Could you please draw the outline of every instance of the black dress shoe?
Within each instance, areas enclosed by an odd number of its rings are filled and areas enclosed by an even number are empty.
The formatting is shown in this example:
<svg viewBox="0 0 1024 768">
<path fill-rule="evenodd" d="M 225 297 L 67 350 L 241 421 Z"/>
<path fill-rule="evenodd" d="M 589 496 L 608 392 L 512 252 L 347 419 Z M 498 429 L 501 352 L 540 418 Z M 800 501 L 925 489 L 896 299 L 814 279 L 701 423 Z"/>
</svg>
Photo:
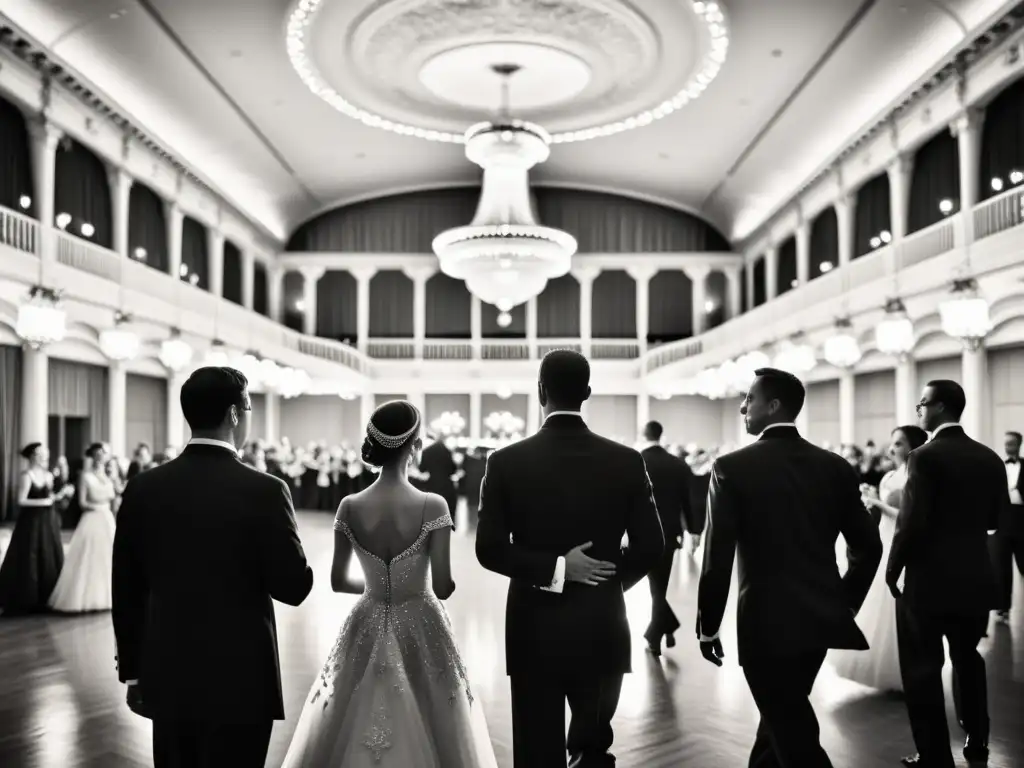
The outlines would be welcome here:
<svg viewBox="0 0 1024 768">
<path fill-rule="evenodd" d="M 965 758 L 972 763 L 987 763 L 989 756 L 989 748 L 986 740 L 978 739 L 974 739 L 968 736 L 965 741 L 963 752 Z"/>
<path fill-rule="evenodd" d="M 665 639 L 665 643 L 666 647 L 670 648 L 675 647 L 676 643 L 674 636 L 674 634 L 670 634 L 666 635 Z"/>
</svg>

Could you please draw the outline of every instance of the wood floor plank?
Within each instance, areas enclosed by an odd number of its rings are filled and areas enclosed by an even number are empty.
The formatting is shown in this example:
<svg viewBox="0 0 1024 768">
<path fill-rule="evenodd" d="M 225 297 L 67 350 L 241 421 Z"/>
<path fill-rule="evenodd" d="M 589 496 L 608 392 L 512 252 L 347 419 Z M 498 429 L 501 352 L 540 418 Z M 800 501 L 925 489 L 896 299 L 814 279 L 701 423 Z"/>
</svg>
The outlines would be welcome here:
<svg viewBox="0 0 1024 768">
<path fill-rule="evenodd" d="M 0 618 L 0 768 L 133 768 L 151 765 L 149 723 L 132 715 L 123 704 L 124 690 L 115 677 L 113 637 L 108 614 L 73 617 Z M 647 621 L 650 602 L 645 583 L 628 594 L 628 611 L 636 637 L 633 674 L 627 677 L 616 722 L 615 750 L 621 768 L 727 768 L 745 766 L 758 717 L 736 659 L 731 613 L 723 639 L 729 656 L 723 669 L 716 669 L 702 659 L 689 632 L 680 632 L 678 646 L 657 660 L 644 653 L 639 635 Z M 475 561 L 471 540 L 458 534 L 453 544 L 453 569 L 458 588 L 447 605 L 468 665 L 477 699 L 482 702 L 501 768 L 511 768 L 511 721 L 507 678 L 504 674 L 503 625 L 505 579 L 483 571 Z M 312 595 L 298 608 L 278 606 L 284 688 L 289 721 L 275 724 L 268 767 L 281 765 L 299 710 L 355 597 L 331 594 L 328 583 L 332 539 L 330 514 L 300 513 L 300 532 L 318 579 Z M 871 768 L 898 764 L 898 758 L 913 749 L 904 707 L 899 697 L 880 695 L 836 677 L 826 668 L 819 679 L 813 695 L 822 725 L 822 740 L 838 768 Z M 1013 626 L 993 626 L 982 648 L 988 662 L 992 722 L 992 768 L 1022 768 L 1024 761 L 1024 626 L 1019 589 Z M 693 625 L 697 566 L 684 556 L 673 577 L 670 598 L 685 629 Z"/>
</svg>

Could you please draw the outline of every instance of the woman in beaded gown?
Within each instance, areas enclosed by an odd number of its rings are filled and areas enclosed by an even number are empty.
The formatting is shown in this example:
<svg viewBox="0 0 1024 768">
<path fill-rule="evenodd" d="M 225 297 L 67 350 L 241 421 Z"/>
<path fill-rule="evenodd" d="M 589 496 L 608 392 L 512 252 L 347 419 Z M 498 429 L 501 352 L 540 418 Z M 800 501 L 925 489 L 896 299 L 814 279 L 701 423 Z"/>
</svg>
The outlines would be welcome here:
<svg viewBox="0 0 1024 768">
<path fill-rule="evenodd" d="M 878 522 L 883 548 L 881 563 L 860 611 L 857 616 L 857 621 L 868 642 L 869 651 L 835 650 L 829 653 L 832 665 L 839 676 L 883 692 L 899 692 L 903 690 L 897 642 L 895 603 L 885 582 L 885 564 L 888 558 L 907 474 L 906 464 L 909 453 L 926 442 L 927 434 L 920 427 L 908 425 L 895 428 L 891 435 L 890 455 L 896 467 L 884 475 L 877 490 L 867 485 L 862 486 L 863 501 Z"/>
<path fill-rule="evenodd" d="M 416 490 L 407 479 L 408 465 L 420 448 L 420 413 L 406 401 L 393 401 L 380 406 L 371 417 L 362 449 L 363 462 L 381 469 L 378 479 L 367 489 L 343 499 L 335 520 L 335 548 L 330 581 L 335 591 L 360 594 L 308 696 L 282 768 L 498 768 L 483 713 L 473 696 L 443 603 L 455 589 L 450 570 L 450 537 L 452 521 L 444 498 Z M 366 586 L 352 582 L 348 573 L 353 552 L 364 570 Z"/>
</svg>

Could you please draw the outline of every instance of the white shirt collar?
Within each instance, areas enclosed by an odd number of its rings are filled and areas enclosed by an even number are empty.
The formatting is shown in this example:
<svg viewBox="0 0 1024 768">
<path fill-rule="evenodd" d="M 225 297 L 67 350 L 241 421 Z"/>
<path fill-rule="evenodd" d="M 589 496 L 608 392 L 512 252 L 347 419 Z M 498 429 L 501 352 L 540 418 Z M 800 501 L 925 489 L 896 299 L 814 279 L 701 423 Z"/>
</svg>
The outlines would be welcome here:
<svg viewBox="0 0 1024 768">
<path fill-rule="evenodd" d="M 930 435 L 929 440 L 934 439 L 936 435 L 944 429 L 952 427 L 961 427 L 962 425 L 958 422 L 947 422 L 937 427 Z"/>
<path fill-rule="evenodd" d="M 240 452 L 234 445 L 225 441 L 207 438 L 190 438 L 188 445 L 200 445 L 220 447 L 228 450 L 237 456 Z"/>
<path fill-rule="evenodd" d="M 639 444 L 638 451 L 644 451 L 653 448 L 657 447 L 661 447 L 661 443 L 652 441 L 642 440 Z"/>
<path fill-rule="evenodd" d="M 544 421 L 546 422 L 553 417 L 558 416 L 573 416 L 582 419 L 582 414 L 578 411 L 553 411 L 547 415 Z"/>
<path fill-rule="evenodd" d="M 796 429 L 796 423 L 775 423 L 770 425 L 769 425 L 758 435 L 758 439 L 762 436 L 768 431 L 773 428 L 791 428 Z"/>
</svg>

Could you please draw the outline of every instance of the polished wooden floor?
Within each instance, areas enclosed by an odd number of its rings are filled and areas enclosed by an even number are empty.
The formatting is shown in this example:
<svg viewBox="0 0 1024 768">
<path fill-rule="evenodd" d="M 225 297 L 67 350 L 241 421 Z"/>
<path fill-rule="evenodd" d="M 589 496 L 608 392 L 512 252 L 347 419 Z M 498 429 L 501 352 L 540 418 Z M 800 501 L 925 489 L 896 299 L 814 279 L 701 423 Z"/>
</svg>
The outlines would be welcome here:
<svg viewBox="0 0 1024 768">
<path fill-rule="evenodd" d="M 150 765 L 150 724 L 127 711 L 113 666 L 114 646 L 108 614 L 73 617 L 0 618 L 0 768 L 124 768 Z M 721 670 L 702 660 L 689 632 L 682 632 L 677 647 L 656 661 L 636 643 L 633 674 L 627 678 L 617 716 L 615 749 L 621 768 L 727 768 L 744 766 L 758 718 L 734 655 Z M 458 535 L 452 551 L 458 588 L 447 605 L 485 712 L 501 768 L 511 768 L 509 695 L 503 657 L 504 580 L 481 569 L 474 559 L 471 540 Z M 872 768 L 898 764 L 898 758 L 913 749 L 902 702 L 836 678 L 826 667 L 813 694 L 822 725 L 822 739 L 837 768 Z M 327 583 L 331 553 L 331 516 L 323 514 L 300 513 L 300 532 L 318 579 L 313 593 L 301 608 L 278 607 L 286 710 L 295 719 L 342 621 L 355 598 L 332 594 Z M 993 730 L 991 767 L 1022 768 L 1024 761 L 1024 610 L 1019 590 L 1013 626 L 994 626 L 983 648 L 988 661 Z M 671 599 L 685 627 L 693 623 L 697 566 L 683 556 L 672 585 Z M 643 584 L 628 594 L 629 616 L 638 636 L 647 620 L 650 599 Z M 295 720 L 276 724 L 267 766 L 281 765 Z M 730 632 L 725 633 L 726 653 L 736 645 Z"/>
</svg>

